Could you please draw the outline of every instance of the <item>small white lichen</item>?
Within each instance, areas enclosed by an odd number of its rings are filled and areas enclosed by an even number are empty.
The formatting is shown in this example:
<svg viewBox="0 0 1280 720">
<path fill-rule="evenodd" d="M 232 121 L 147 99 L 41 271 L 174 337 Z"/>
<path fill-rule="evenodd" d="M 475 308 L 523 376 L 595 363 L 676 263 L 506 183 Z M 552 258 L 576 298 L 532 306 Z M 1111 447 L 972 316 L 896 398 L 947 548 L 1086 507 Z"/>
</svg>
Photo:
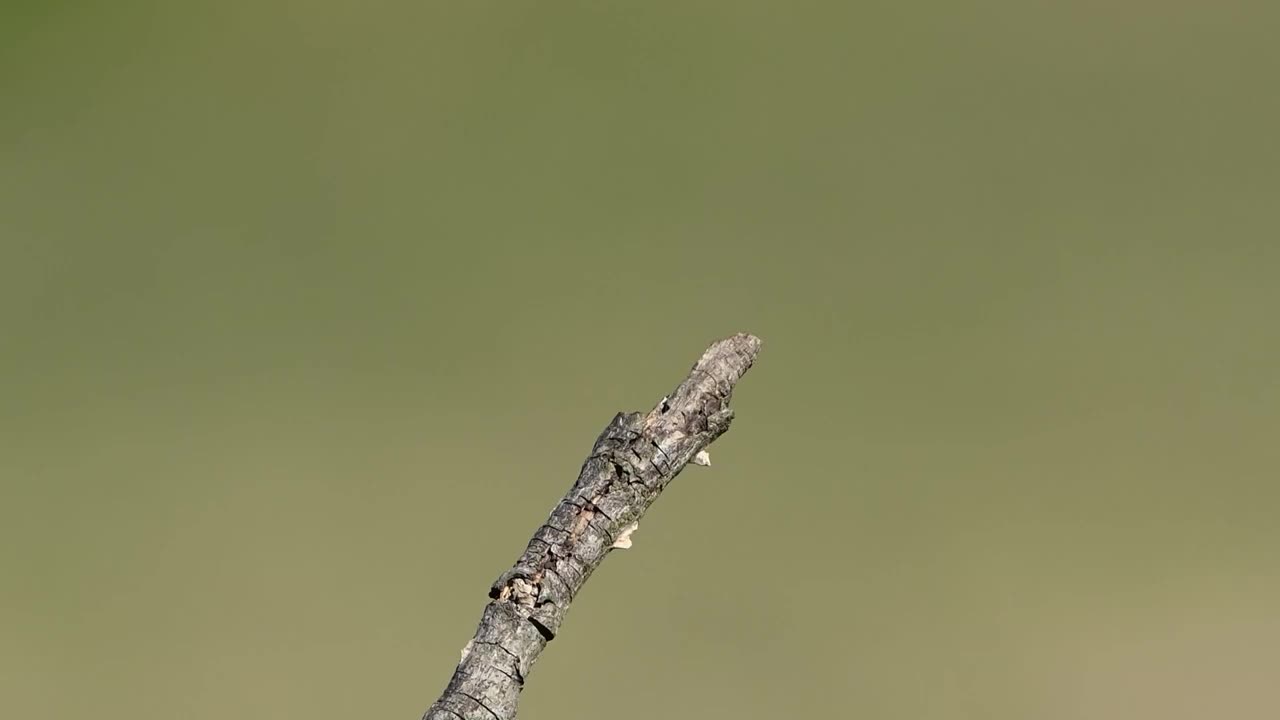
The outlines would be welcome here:
<svg viewBox="0 0 1280 720">
<path fill-rule="evenodd" d="M 633 522 L 626 526 L 611 547 L 618 549 L 627 549 L 632 547 L 631 535 L 638 527 L 638 522 Z"/>
<path fill-rule="evenodd" d="M 697 453 L 693 459 L 694 464 L 702 466 L 710 466 L 711 462 L 710 455 L 705 449 Z"/>
<path fill-rule="evenodd" d="M 459 664 L 463 664 L 471 651 L 473 644 L 474 640 L 469 640 L 462 650 L 460 659 Z"/>
</svg>

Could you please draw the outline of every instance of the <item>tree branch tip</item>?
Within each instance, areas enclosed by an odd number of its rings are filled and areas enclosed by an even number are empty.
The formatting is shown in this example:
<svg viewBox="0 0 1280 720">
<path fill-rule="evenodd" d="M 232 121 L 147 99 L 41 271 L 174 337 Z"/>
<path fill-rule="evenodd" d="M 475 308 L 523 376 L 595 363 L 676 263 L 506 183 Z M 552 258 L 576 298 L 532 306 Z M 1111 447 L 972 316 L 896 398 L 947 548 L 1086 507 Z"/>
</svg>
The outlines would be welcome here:
<svg viewBox="0 0 1280 720">
<path fill-rule="evenodd" d="M 760 337 L 750 333 L 740 332 L 723 339 L 713 345 L 713 347 L 725 344 L 739 345 L 741 350 L 747 353 L 753 358 L 759 351 L 763 343 Z"/>
<path fill-rule="evenodd" d="M 444 692 L 424 715 L 424 720 L 515 720 L 518 699 L 529 669 L 559 631 L 564 615 L 584 583 L 613 549 L 631 549 L 637 524 L 664 489 L 687 464 L 711 466 L 709 446 L 728 430 L 735 412 L 729 407 L 736 385 L 754 364 L 763 343 L 758 336 L 739 332 L 711 343 L 677 387 L 648 412 L 617 413 L 597 439 L 575 482 L 532 537 L 517 561 L 489 589 L 489 603 L 472 640 L 461 649 L 459 664 Z M 489 649 L 490 644 L 503 651 L 505 657 Z"/>
</svg>

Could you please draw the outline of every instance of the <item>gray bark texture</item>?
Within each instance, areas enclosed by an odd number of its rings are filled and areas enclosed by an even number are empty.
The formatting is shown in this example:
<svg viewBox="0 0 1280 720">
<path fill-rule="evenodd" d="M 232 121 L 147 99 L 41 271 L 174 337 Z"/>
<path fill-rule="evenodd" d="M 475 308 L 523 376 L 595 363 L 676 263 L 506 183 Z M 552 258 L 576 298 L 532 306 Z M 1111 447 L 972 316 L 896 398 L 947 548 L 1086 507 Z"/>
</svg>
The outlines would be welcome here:
<svg viewBox="0 0 1280 720">
<path fill-rule="evenodd" d="M 535 533 L 517 562 L 494 582 L 476 634 L 462 651 L 462 657 L 445 691 L 423 716 L 423 720 L 515 720 L 519 695 L 534 663 L 559 630 L 574 597 L 612 549 L 630 546 L 629 534 L 666 486 L 690 462 L 710 464 L 704 449 L 727 430 L 734 415 L 728 404 L 736 384 L 753 363 L 762 343 L 753 335 L 739 334 L 712 344 L 676 389 L 647 413 L 618 413 L 596 441 L 574 484 Z"/>
</svg>

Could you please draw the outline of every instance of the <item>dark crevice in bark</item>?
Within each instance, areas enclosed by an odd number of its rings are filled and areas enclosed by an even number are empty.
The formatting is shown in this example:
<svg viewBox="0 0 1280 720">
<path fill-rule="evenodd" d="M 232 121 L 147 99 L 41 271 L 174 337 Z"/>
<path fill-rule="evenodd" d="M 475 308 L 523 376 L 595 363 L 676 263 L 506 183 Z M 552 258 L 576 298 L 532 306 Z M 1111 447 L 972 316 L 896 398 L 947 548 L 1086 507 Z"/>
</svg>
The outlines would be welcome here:
<svg viewBox="0 0 1280 720">
<path fill-rule="evenodd" d="M 547 641 L 554 639 L 554 633 L 552 630 L 535 618 L 529 618 L 529 621 L 543 637 Z"/>
</svg>

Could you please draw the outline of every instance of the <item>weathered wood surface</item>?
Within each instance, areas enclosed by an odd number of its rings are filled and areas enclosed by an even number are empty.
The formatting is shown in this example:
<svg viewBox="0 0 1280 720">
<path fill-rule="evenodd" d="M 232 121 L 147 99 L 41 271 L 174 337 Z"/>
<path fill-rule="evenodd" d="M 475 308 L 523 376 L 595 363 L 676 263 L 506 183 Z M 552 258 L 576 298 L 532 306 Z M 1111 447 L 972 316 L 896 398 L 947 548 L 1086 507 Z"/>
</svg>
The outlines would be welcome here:
<svg viewBox="0 0 1280 720">
<path fill-rule="evenodd" d="M 710 464 L 706 448 L 728 429 L 734 413 L 728 406 L 736 383 L 753 364 L 762 342 L 752 335 L 740 334 L 714 343 L 697 362 L 685 380 L 648 413 L 619 413 L 599 436 L 575 483 L 533 536 L 517 562 L 494 582 L 476 634 L 463 650 L 461 659 L 443 695 L 424 713 L 423 720 L 514 720 L 521 690 L 537 658 L 556 635 L 575 596 L 611 550 L 630 546 L 630 533 L 669 482 L 689 463 Z"/>
</svg>

